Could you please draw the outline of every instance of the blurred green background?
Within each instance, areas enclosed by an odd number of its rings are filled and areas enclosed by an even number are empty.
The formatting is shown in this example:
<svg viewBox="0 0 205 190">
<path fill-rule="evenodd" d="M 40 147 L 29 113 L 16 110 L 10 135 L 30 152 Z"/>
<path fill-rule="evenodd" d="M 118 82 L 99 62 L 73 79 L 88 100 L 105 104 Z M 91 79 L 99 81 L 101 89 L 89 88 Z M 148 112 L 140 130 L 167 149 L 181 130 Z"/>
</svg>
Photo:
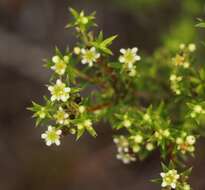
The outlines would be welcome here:
<svg viewBox="0 0 205 190">
<path fill-rule="evenodd" d="M 115 53 L 120 48 L 138 46 L 141 52 L 151 57 L 163 48 L 174 51 L 180 43 L 196 42 L 199 47 L 198 56 L 203 65 L 205 54 L 205 50 L 201 43 L 205 36 L 203 32 L 195 28 L 196 18 L 205 18 L 205 0 L 199 0 L 74 0 L 0 0 L 0 7 L 0 132 L 0 190 L 77 190 L 81 189 L 88 190 L 135 190 L 160 189 L 160 187 L 148 181 L 152 178 L 158 177 L 160 169 L 159 152 L 155 153 L 142 163 L 136 163 L 126 166 L 115 159 L 116 150 L 112 142 L 112 137 L 109 125 L 104 123 L 96 127 L 99 136 L 96 140 L 87 135 L 77 142 L 70 136 L 63 139 L 62 146 L 58 148 L 54 147 L 50 148 L 46 147 L 40 139 L 40 135 L 44 128 L 34 129 L 34 122 L 31 118 L 31 113 L 25 110 L 30 104 L 32 99 L 41 103 L 43 94 L 48 94 L 45 86 L 49 77 L 49 72 L 42 67 L 42 59 L 52 55 L 54 46 L 61 48 L 72 47 L 75 42 L 71 31 L 63 29 L 70 18 L 68 7 L 83 9 L 87 12 L 97 11 L 97 23 L 107 36 L 119 33 L 119 37 L 113 47 Z M 205 166 L 205 153 L 204 148 L 205 140 L 201 139 L 197 146 L 196 158 L 188 162 L 193 165 L 194 169 L 191 182 L 195 190 L 205 190 L 204 172 Z"/>
</svg>

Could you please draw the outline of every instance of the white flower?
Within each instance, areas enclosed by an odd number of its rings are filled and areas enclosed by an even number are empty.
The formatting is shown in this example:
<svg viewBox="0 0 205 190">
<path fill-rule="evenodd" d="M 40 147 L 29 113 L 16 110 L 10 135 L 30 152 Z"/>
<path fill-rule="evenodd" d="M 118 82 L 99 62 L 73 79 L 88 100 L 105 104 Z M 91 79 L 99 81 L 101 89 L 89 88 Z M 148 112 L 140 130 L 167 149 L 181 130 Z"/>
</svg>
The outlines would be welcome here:
<svg viewBox="0 0 205 190">
<path fill-rule="evenodd" d="M 202 107 L 201 105 L 196 105 L 193 107 L 193 111 L 191 113 L 191 117 L 194 118 L 198 115 L 200 114 L 204 114 L 205 112 L 205 111 Z"/>
<path fill-rule="evenodd" d="M 130 164 L 128 163 L 136 161 L 136 158 L 130 154 L 129 153 L 121 152 L 119 153 L 118 153 L 116 157 L 118 158 L 116 159 L 123 160 L 121 161 L 125 164 Z"/>
<path fill-rule="evenodd" d="M 190 145 L 194 145 L 196 141 L 196 138 L 192 135 L 190 135 L 186 137 L 186 142 Z"/>
<path fill-rule="evenodd" d="M 45 139 L 47 147 L 48 146 L 49 146 L 53 144 L 56 144 L 58 147 L 60 144 L 60 136 L 62 132 L 61 130 L 54 128 L 56 127 L 49 126 L 47 131 L 40 136 L 42 137 L 40 138 Z"/>
<path fill-rule="evenodd" d="M 55 120 L 56 118 L 56 123 L 61 124 L 67 124 L 68 119 L 67 121 L 67 119 L 69 115 L 67 115 L 69 114 L 65 112 L 62 108 L 61 106 L 54 116 Z"/>
<path fill-rule="evenodd" d="M 143 141 L 143 137 L 141 135 L 137 134 L 138 135 L 133 136 L 133 139 L 135 143 L 141 143 Z"/>
<path fill-rule="evenodd" d="M 62 82 L 59 78 L 56 82 L 57 83 L 53 86 L 48 86 L 48 90 L 50 91 L 52 96 L 51 97 L 51 101 L 53 101 L 57 100 L 58 101 L 63 100 L 61 101 L 66 102 L 69 98 L 70 97 L 69 92 L 72 90 L 68 87 L 65 87 L 67 86 L 63 83 Z"/>
<path fill-rule="evenodd" d="M 177 171 L 173 169 L 171 170 L 170 170 L 166 173 L 162 173 L 160 174 L 162 178 L 163 181 L 162 182 L 161 186 L 164 187 L 170 187 L 174 189 L 176 188 L 178 180 L 180 177 L 180 176 L 177 172 Z"/>
<path fill-rule="evenodd" d="M 196 45 L 192 43 L 188 45 L 188 48 L 190 52 L 194 52 L 196 49 Z"/>
<path fill-rule="evenodd" d="M 79 106 L 78 110 L 79 110 L 80 113 L 84 113 L 86 109 L 85 106 Z"/>
<path fill-rule="evenodd" d="M 173 73 L 170 77 L 170 81 L 177 82 L 181 81 L 182 79 L 182 77 L 181 76 L 177 76 L 174 74 Z"/>
<path fill-rule="evenodd" d="M 87 64 L 91 67 L 92 67 L 94 62 L 96 62 L 99 57 L 100 57 L 100 53 L 97 53 L 96 49 L 94 48 L 96 47 L 92 47 L 92 48 L 88 50 L 89 49 L 83 49 L 81 50 L 82 54 L 82 64 Z"/>
<path fill-rule="evenodd" d="M 179 46 L 182 51 L 185 47 L 185 44 L 183 43 L 181 44 L 179 45 L 181 46 Z"/>
<path fill-rule="evenodd" d="M 134 65 L 129 71 L 128 75 L 131 77 L 135 77 L 137 74 L 136 67 Z"/>
<path fill-rule="evenodd" d="M 118 150 L 118 152 L 128 152 L 129 148 L 129 143 L 127 138 L 123 136 L 118 136 L 120 137 L 116 137 L 114 138 L 114 142 L 117 146 Z"/>
<path fill-rule="evenodd" d="M 132 124 L 130 120 L 126 119 L 123 121 L 123 125 L 126 127 L 130 127 Z"/>
<path fill-rule="evenodd" d="M 139 55 L 137 55 L 138 48 L 135 47 L 131 49 L 130 48 L 126 49 L 120 49 L 120 51 L 123 55 L 122 54 L 119 58 L 119 60 L 121 63 L 125 63 L 128 69 L 132 69 L 133 65 L 135 62 L 140 60 L 141 59 Z"/>
<path fill-rule="evenodd" d="M 57 74 L 62 75 L 65 73 L 67 65 L 65 64 L 69 61 L 69 57 L 68 56 L 64 56 L 64 58 L 62 59 L 58 56 L 54 56 L 52 59 L 52 60 L 54 64 L 51 68 L 53 70 L 57 73 Z"/>
<path fill-rule="evenodd" d="M 78 47 L 74 47 L 74 49 L 73 50 L 76 55 L 79 55 L 81 53 L 81 49 Z"/>
<path fill-rule="evenodd" d="M 146 148 L 148 151 L 152 151 L 154 149 L 154 145 L 152 143 L 148 143 L 146 144 Z"/>
<path fill-rule="evenodd" d="M 168 138 L 170 136 L 170 132 L 169 129 L 165 129 L 165 130 L 160 129 L 154 133 L 155 137 L 159 140 L 162 140 L 164 138 Z"/>
<path fill-rule="evenodd" d="M 187 136 L 187 134 L 182 134 L 181 137 L 179 137 L 176 139 L 177 149 L 181 151 L 182 154 L 184 154 L 188 152 L 192 153 L 193 151 L 194 153 L 195 149 L 194 145 L 196 142 L 196 138 L 192 135 Z"/>
</svg>

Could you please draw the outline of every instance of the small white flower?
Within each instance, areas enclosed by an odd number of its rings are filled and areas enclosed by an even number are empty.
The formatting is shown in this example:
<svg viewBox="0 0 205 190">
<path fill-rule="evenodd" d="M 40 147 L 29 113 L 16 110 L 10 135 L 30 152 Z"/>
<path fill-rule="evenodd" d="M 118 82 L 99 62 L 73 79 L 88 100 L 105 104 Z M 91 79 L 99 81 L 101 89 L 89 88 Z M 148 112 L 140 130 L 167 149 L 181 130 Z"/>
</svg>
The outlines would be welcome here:
<svg viewBox="0 0 205 190">
<path fill-rule="evenodd" d="M 163 181 L 162 182 L 161 186 L 164 187 L 170 187 L 174 189 L 176 188 L 178 180 L 180 177 L 180 176 L 177 172 L 177 171 L 173 169 L 171 170 L 170 170 L 166 173 L 160 173 L 161 176 Z"/>
<path fill-rule="evenodd" d="M 188 48 L 190 52 L 194 52 L 196 49 L 196 45 L 192 43 L 188 45 Z"/>
<path fill-rule="evenodd" d="M 137 134 L 138 135 L 133 136 L 133 139 L 135 143 L 141 143 L 143 141 L 143 137 L 141 135 Z"/>
<path fill-rule="evenodd" d="M 82 54 L 82 64 L 87 64 L 91 67 L 92 67 L 94 62 L 96 62 L 99 57 L 100 57 L 100 53 L 97 53 L 96 49 L 95 48 L 95 47 L 90 48 L 92 49 L 83 49 L 81 50 Z"/>
<path fill-rule="evenodd" d="M 168 138 L 170 136 L 170 132 L 169 129 L 165 129 L 165 130 L 160 129 L 154 133 L 155 137 L 159 140 L 162 140 L 164 138 Z"/>
<path fill-rule="evenodd" d="M 85 106 L 79 106 L 78 110 L 79 110 L 80 113 L 84 113 L 86 109 Z"/>
<path fill-rule="evenodd" d="M 117 157 L 118 160 L 122 160 L 122 161 L 124 164 L 128 164 L 132 162 L 136 161 L 136 158 L 130 154 L 129 153 L 121 152 L 119 153 L 118 153 L 116 157 Z"/>
<path fill-rule="evenodd" d="M 127 128 L 131 126 L 132 124 L 130 120 L 126 119 L 123 121 L 123 125 Z"/>
<path fill-rule="evenodd" d="M 179 45 L 181 46 L 179 46 L 182 51 L 185 47 L 185 44 L 183 43 L 181 44 Z"/>
<path fill-rule="evenodd" d="M 154 145 L 152 143 L 148 143 L 146 144 L 146 148 L 148 151 L 152 151 L 154 149 Z"/>
<path fill-rule="evenodd" d="M 54 116 L 55 120 L 56 118 L 56 123 L 59 124 L 66 124 L 67 123 L 67 119 L 69 115 L 67 115 L 69 114 L 65 112 L 62 108 L 61 106 Z"/>
<path fill-rule="evenodd" d="M 128 75 L 131 77 L 135 77 L 137 74 L 136 67 L 134 65 L 129 71 Z"/>
<path fill-rule="evenodd" d="M 81 49 L 78 47 L 74 47 L 74 49 L 73 50 L 76 55 L 79 55 L 81 53 Z"/>
<path fill-rule="evenodd" d="M 181 76 L 177 76 L 174 74 L 173 73 L 170 77 L 170 81 L 176 82 L 180 82 L 182 79 L 182 77 Z"/>
<path fill-rule="evenodd" d="M 196 141 L 196 138 L 192 135 L 190 135 L 186 137 L 186 142 L 190 145 L 194 145 Z"/>
<path fill-rule="evenodd" d="M 54 100 L 60 101 L 60 100 L 64 102 L 66 102 L 69 98 L 70 97 L 69 92 L 72 90 L 68 87 L 66 87 L 66 85 L 59 79 L 55 82 L 57 83 L 53 86 L 48 86 L 48 90 L 50 91 L 52 96 L 51 97 L 51 101 L 56 101 Z"/>
<path fill-rule="evenodd" d="M 126 152 L 127 152 L 127 151 L 129 148 L 129 143 L 127 138 L 123 136 L 118 136 L 120 137 L 115 137 L 114 140 L 115 145 L 116 144 L 118 148 L 118 152 L 123 152 L 121 151 Z"/>
<path fill-rule="evenodd" d="M 203 110 L 202 106 L 198 105 L 195 105 L 194 108 L 193 108 L 196 113 L 202 113 L 203 111 Z"/>
<path fill-rule="evenodd" d="M 49 146 L 53 144 L 56 144 L 58 147 L 60 144 L 60 136 L 62 133 L 62 131 L 58 129 L 54 128 L 56 127 L 49 126 L 47 131 L 40 136 L 42 137 L 40 138 L 45 139 L 46 145 Z"/>
<path fill-rule="evenodd" d="M 138 145 L 136 145 L 132 147 L 132 149 L 134 153 L 138 153 L 141 149 L 142 148 Z"/>
<path fill-rule="evenodd" d="M 62 75 L 65 73 L 67 65 L 66 63 L 69 61 L 69 57 L 68 56 L 64 56 L 64 58 L 62 59 L 58 56 L 54 56 L 52 59 L 52 60 L 54 64 L 51 68 L 53 70 L 57 73 L 57 74 Z"/>
<path fill-rule="evenodd" d="M 130 48 L 126 49 L 120 49 L 120 51 L 123 55 L 122 54 L 119 58 L 119 60 L 121 63 L 125 63 L 127 65 L 128 69 L 132 69 L 133 65 L 135 62 L 140 60 L 142 58 L 138 55 L 137 54 L 138 48 L 135 47 L 131 49 Z"/>
</svg>

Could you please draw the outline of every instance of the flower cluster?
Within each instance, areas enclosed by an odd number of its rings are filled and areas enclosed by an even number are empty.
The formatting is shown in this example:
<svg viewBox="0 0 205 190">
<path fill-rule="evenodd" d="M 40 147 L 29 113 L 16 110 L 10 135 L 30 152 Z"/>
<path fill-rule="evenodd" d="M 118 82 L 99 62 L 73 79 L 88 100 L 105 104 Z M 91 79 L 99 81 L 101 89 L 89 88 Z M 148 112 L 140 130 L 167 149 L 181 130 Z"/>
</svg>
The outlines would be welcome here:
<svg viewBox="0 0 205 190">
<path fill-rule="evenodd" d="M 193 43 L 187 45 L 183 44 L 180 45 L 180 50 L 178 54 L 173 58 L 172 59 L 172 63 L 174 67 L 173 66 L 173 71 L 170 76 L 171 88 L 176 95 L 181 95 L 182 92 L 184 87 L 184 81 L 186 81 L 186 79 L 184 76 L 185 74 L 184 70 L 188 70 L 190 67 L 191 62 L 192 58 L 191 60 L 191 53 L 193 53 L 196 49 L 196 48 L 195 44 L 191 44 Z"/>
<path fill-rule="evenodd" d="M 173 166 L 173 162 L 170 162 L 169 167 L 168 167 L 163 164 L 162 163 L 163 170 L 164 171 L 160 173 L 161 179 L 161 187 L 167 189 L 187 190 L 191 190 L 191 188 L 189 184 L 187 182 L 188 176 L 190 175 L 191 169 L 189 169 L 181 173 L 178 172 Z"/>
<path fill-rule="evenodd" d="M 153 57 L 145 57 L 142 64 L 136 64 L 142 59 L 138 54 L 138 47 L 124 49 L 120 49 L 120 54 L 116 61 L 113 56 L 112 58 L 113 53 L 110 47 L 118 35 L 105 38 L 103 32 L 92 32 L 91 27 L 96 26 L 94 22 L 95 14 L 85 15 L 84 11 L 79 12 L 73 9 L 69 9 L 74 19 L 67 27 L 73 27 L 78 41 L 70 50 L 63 53 L 56 48 L 54 56 L 50 59 L 46 61 L 46 66 L 53 71 L 52 75 L 47 86 L 50 95 L 44 98 L 46 103 L 42 105 L 33 102 L 33 107 L 29 109 L 35 113 L 33 115 L 36 119 L 36 125 L 40 125 L 48 126 L 47 130 L 41 135 L 47 146 L 54 144 L 58 146 L 61 144 L 61 139 L 68 134 L 75 135 L 77 140 L 86 132 L 95 138 L 97 134 L 94 128 L 95 123 L 103 121 L 110 124 L 114 130 L 120 133 L 113 140 L 117 147 L 117 158 L 126 164 L 136 161 L 137 159 L 142 160 L 151 154 L 155 149 L 159 149 L 163 162 L 171 161 L 173 166 L 163 167 L 160 180 L 162 189 L 191 190 L 190 186 L 187 182 L 188 176 L 187 172 L 179 173 L 182 165 L 182 161 L 189 156 L 194 154 L 196 139 L 201 136 L 199 128 L 205 112 L 204 91 L 205 93 L 205 69 L 196 64 L 192 58 L 192 54 L 196 49 L 195 44 L 181 44 L 178 52 L 174 56 L 160 48 L 155 52 Z M 85 65 L 79 69 L 78 63 Z M 88 95 L 82 98 L 81 94 Z M 91 93 L 88 91 L 92 89 Z M 177 96 L 173 95 L 174 92 Z"/>
<path fill-rule="evenodd" d="M 171 85 L 171 89 L 178 95 L 182 94 L 181 93 L 181 87 L 180 83 L 182 80 L 182 76 L 178 76 L 174 74 L 173 73 L 170 77 Z"/>
<path fill-rule="evenodd" d="M 134 155 L 129 152 L 129 142 L 127 138 L 123 136 L 118 136 L 120 137 L 115 137 L 114 140 L 113 140 L 116 145 L 117 145 L 118 153 L 116 157 L 118 158 L 116 159 L 123 160 L 121 161 L 125 164 L 130 164 L 128 163 L 136 161 L 136 159 Z"/>
<path fill-rule="evenodd" d="M 192 109 L 192 110 L 190 114 L 191 118 L 196 118 L 201 115 L 204 114 L 205 114 L 205 109 L 201 106 L 203 105 L 196 105 L 198 104 L 195 105 L 189 104 Z"/>
</svg>

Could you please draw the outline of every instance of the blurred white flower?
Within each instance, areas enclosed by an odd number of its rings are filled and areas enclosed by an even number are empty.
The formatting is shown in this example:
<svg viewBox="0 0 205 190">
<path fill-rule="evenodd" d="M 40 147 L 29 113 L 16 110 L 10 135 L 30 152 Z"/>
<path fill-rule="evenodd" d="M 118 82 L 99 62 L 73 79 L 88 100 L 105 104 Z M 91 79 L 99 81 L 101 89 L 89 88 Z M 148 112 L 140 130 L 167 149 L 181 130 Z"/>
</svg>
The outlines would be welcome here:
<svg viewBox="0 0 205 190">
<path fill-rule="evenodd" d="M 56 127 L 49 126 L 47 131 L 40 136 L 42 137 L 40 138 L 45 139 L 46 145 L 49 146 L 53 144 L 56 144 L 58 147 L 60 144 L 60 136 L 62 132 L 61 130 L 54 128 Z"/>
<path fill-rule="evenodd" d="M 57 101 L 62 100 L 64 102 L 68 100 L 70 96 L 69 93 L 72 90 L 68 87 L 66 87 L 66 86 L 59 78 L 56 82 L 56 84 L 52 86 L 48 86 L 48 90 L 50 91 L 52 96 L 51 97 L 51 101 L 52 101 L 59 100 Z"/>
</svg>

